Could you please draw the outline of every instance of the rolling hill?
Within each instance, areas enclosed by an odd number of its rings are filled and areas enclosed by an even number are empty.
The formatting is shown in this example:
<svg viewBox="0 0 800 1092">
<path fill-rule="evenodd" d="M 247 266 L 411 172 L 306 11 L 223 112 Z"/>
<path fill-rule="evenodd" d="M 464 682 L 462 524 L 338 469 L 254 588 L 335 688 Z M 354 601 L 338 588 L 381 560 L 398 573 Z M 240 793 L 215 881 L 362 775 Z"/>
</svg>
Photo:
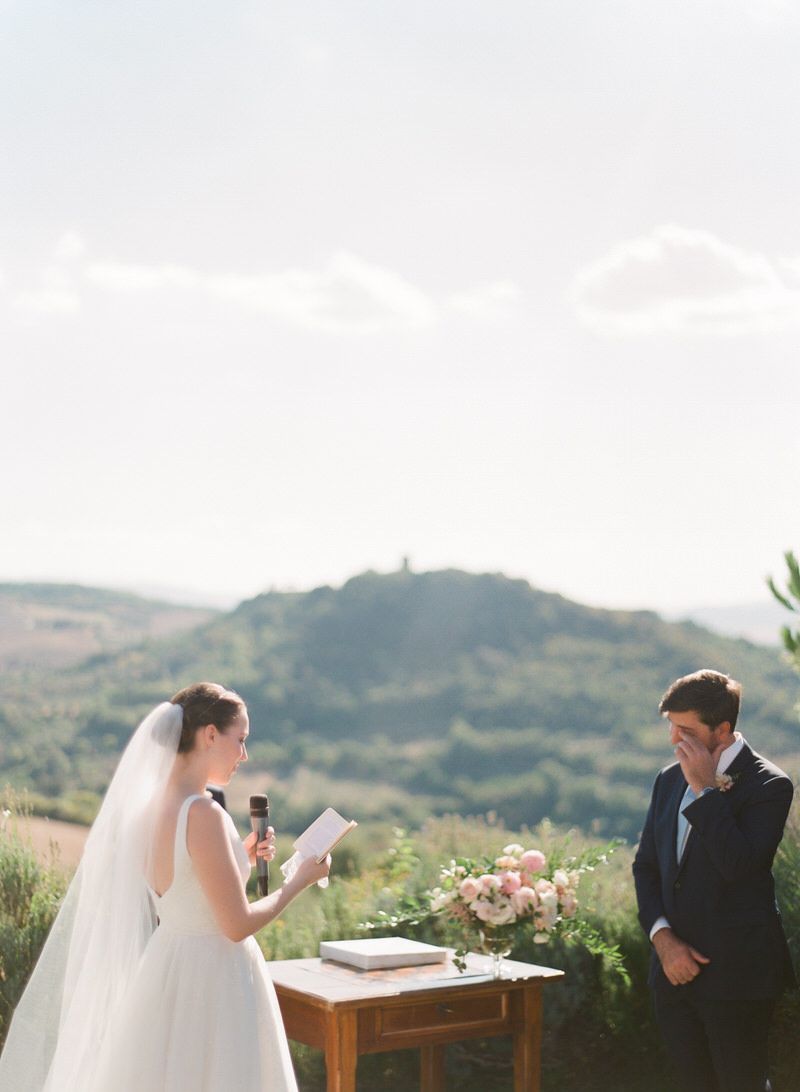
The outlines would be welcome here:
<svg viewBox="0 0 800 1092">
<path fill-rule="evenodd" d="M 230 795 L 240 808 L 247 791 L 268 788 L 285 827 L 295 829 L 328 802 L 363 817 L 418 824 L 427 813 L 493 811 L 513 826 L 544 818 L 635 839 L 655 771 L 671 759 L 665 728 L 655 712 L 660 695 L 673 678 L 704 665 L 731 672 L 746 685 L 742 727 L 752 744 L 796 772 L 800 767 L 800 736 L 795 715 L 798 682 L 776 651 L 713 634 L 692 623 L 667 623 L 652 613 L 591 609 L 499 574 L 470 574 L 453 570 L 417 574 L 405 570 L 391 574 L 363 573 L 339 588 L 323 587 L 304 593 L 269 592 L 182 633 L 95 656 L 60 670 L 33 670 L 0 684 L 0 762 L 7 778 L 60 803 L 63 818 L 71 805 L 85 814 L 103 787 L 124 740 L 145 710 L 194 678 L 213 678 L 243 693 L 251 713 L 251 759 Z"/>
</svg>

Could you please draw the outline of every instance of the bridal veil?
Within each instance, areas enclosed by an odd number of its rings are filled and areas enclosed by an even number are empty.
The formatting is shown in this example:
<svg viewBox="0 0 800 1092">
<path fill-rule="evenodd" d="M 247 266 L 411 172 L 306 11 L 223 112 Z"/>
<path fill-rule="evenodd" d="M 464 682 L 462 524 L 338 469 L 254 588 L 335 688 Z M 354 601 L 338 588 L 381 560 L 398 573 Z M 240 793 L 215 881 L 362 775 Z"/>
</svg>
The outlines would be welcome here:
<svg viewBox="0 0 800 1092">
<path fill-rule="evenodd" d="M 0 1062 L 0 1092 L 82 1092 L 91 1086 L 95 1062 L 117 1008 L 136 971 L 141 955 L 156 926 L 154 907 L 145 877 L 149 875 L 156 807 L 173 767 L 181 734 L 183 707 L 164 701 L 139 724 L 123 754 L 88 837 L 81 860 L 27 986 L 15 1011 Z"/>
</svg>

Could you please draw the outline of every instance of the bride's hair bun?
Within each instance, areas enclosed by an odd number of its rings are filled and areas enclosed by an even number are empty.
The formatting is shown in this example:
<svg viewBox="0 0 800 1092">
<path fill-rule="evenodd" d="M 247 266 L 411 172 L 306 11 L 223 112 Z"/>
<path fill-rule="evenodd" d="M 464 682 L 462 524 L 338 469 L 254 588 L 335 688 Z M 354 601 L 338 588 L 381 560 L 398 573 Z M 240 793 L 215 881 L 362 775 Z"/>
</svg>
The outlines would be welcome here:
<svg viewBox="0 0 800 1092">
<path fill-rule="evenodd" d="M 183 722 L 178 753 L 187 753 L 193 749 L 197 730 L 209 724 L 215 725 L 222 733 L 241 712 L 245 706 L 243 699 L 234 691 L 229 690 L 218 684 L 209 682 L 199 682 L 182 689 L 172 697 L 171 702 L 183 708 Z"/>
</svg>

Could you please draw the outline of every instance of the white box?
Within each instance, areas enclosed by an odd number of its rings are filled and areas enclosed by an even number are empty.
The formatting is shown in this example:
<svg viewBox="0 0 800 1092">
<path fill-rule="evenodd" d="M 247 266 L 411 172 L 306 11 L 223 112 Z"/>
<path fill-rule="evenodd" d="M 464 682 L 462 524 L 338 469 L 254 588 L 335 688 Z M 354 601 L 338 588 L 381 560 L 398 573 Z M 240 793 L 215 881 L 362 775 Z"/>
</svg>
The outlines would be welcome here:
<svg viewBox="0 0 800 1092">
<path fill-rule="evenodd" d="M 320 943 L 320 957 L 351 965 L 363 970 L 369 970 L 445 962 L 447 955 L 447 949 L 399 937 L 360 939 L 359 940 L 327 941 Z"/>
</svg>

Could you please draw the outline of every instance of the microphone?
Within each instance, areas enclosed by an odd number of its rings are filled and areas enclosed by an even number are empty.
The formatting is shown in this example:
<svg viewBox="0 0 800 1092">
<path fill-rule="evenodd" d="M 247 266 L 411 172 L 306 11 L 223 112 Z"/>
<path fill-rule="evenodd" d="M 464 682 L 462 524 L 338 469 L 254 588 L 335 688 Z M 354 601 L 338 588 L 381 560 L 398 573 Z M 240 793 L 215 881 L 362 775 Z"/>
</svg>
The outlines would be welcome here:
<svg viewBox="0 0 800 1092">
<path fill-rule="evenodd" d="M 250 795 L 250 806 L 251 826 L 257 837 L 257 843 L 265 839 L 269 823 L 269 802 L 266 794 Z M 257 883 L 259 895 L 263 897 L 269 894 L 269 863 L 264 857 L 257 857 Z"/>
</svg>

